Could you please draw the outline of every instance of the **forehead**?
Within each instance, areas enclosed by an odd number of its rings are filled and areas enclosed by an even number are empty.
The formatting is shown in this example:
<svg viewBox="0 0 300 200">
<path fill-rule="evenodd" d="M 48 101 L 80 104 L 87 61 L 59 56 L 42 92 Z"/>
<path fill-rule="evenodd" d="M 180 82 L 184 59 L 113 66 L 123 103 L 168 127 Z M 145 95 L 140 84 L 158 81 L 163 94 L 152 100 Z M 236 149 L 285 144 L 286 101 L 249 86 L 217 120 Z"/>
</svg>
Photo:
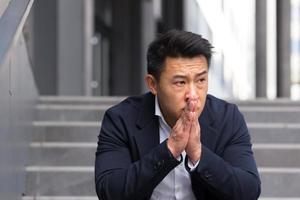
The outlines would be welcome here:
<svg viewBox="0 0 300 200">
<path fill-rule="evenodd" d="M 167 57 L 165 61 L 164 71 L 169 73 L 176 72 L 185 72 L 185 73 L 194 71 L 196 72 L 206 70 L 208 69 L 208 64 L 206 59 L 205 56 L 198 56 L 196 57 L 189 58 L 183 57 L 174 58 L 170 57 Z"/>
</svg>

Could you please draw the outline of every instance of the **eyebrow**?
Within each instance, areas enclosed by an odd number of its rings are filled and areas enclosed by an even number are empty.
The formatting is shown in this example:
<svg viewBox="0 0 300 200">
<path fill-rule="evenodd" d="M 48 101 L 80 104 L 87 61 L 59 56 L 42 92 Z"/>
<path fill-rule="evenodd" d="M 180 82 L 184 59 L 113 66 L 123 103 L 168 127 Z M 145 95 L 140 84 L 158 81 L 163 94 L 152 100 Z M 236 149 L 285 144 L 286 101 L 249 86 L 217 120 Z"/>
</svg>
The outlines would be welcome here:
<svg viewBox="0 0 300 200">
<path fill-rule="evenodd" d="M 186 75 L 176 75 L 172 78 L 175 79 L 186 78 Z M 204 71 L 197 74 L 196 73 L 196 77 L 197 77 L 207 74 L 207 70 L 204 70 Z"/>
<path fill-rule="evenodd" d="M 205 74 L 207 74 L 207 70 L 205 70 L 202 72 L 197 74 L 196 76 L 201 76 Z"/>
</svg>

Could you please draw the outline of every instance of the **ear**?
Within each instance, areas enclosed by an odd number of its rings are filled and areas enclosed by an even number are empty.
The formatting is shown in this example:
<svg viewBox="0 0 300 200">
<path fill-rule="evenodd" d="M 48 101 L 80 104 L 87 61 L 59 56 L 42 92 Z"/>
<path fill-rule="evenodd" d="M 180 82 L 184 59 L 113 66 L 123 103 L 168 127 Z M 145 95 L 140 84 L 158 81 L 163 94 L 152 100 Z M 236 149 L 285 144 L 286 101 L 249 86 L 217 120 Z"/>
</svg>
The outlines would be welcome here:
<svg viewBox="0 0 300 200">
<path fill-rule="evenodd" d="M 155 77 L 150 74 L 148 74 L 145 76 L 145 80 L 149 90 L 150 90 L 153 95 L 156 95 L 157 94 L 157 90 L 158 84 L 155 78 Z"/>
</svg>

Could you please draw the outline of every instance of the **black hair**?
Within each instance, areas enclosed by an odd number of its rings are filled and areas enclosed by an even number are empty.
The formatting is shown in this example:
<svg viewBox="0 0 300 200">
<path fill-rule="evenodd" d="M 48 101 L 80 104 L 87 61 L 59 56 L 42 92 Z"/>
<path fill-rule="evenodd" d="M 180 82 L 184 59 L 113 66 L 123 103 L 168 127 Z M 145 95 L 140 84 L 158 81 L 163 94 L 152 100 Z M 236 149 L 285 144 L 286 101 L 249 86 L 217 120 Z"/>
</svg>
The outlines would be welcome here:
<svg viewBox="0 0 300 200">
<path fill-rule="evenodd" d="M 165 59 L 168 57 L 176 58 L 181 57 L 191 58 L 202 55 L 206 58 L 209 67 L 212 53 L 212 46 L 207 39 L 204 38 L 200 35 L 193 33 L 185 31 L 173 29 L 165 33 L 160 35 L 149 45 L 147 53 L 147 69 L 148 73 L 154 76 L 158 81 L 162 70 L 164 66 Z"/>
</svg>

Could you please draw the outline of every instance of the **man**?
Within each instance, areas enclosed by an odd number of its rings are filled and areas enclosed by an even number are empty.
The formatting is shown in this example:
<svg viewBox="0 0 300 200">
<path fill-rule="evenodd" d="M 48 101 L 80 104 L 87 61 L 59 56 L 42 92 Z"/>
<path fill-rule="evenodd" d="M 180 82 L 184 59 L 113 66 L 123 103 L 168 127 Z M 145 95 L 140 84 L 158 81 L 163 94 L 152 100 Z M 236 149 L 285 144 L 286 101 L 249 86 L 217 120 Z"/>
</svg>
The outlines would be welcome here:
<svg viewBox="0 0 300 200">
<path fill-rule="evenodd" d="M 99 136 L 98 146 L 96 154 L 95 173 L 96 189 L 99 199 L 108 200 L 142 200 L 147 199 L 156 200 L 160 199 L 197 200 L 252 200 L 257 199 L 260 193 L 260 181 L 253 155 L 248 129 L 242 115 L 235 105 L 231 104 L 207 94 L 208 84 L 208 68 L 211 59 L 212 47 L 210 43 L 199 35 L 188 32 L 176 30 L 171 30 L 158 38 L 149 45 L 147 57 L 148 65 L 148 72 L 145 79 L 151 93 L 129 98 L 106 111 Z"/>
</svg>

